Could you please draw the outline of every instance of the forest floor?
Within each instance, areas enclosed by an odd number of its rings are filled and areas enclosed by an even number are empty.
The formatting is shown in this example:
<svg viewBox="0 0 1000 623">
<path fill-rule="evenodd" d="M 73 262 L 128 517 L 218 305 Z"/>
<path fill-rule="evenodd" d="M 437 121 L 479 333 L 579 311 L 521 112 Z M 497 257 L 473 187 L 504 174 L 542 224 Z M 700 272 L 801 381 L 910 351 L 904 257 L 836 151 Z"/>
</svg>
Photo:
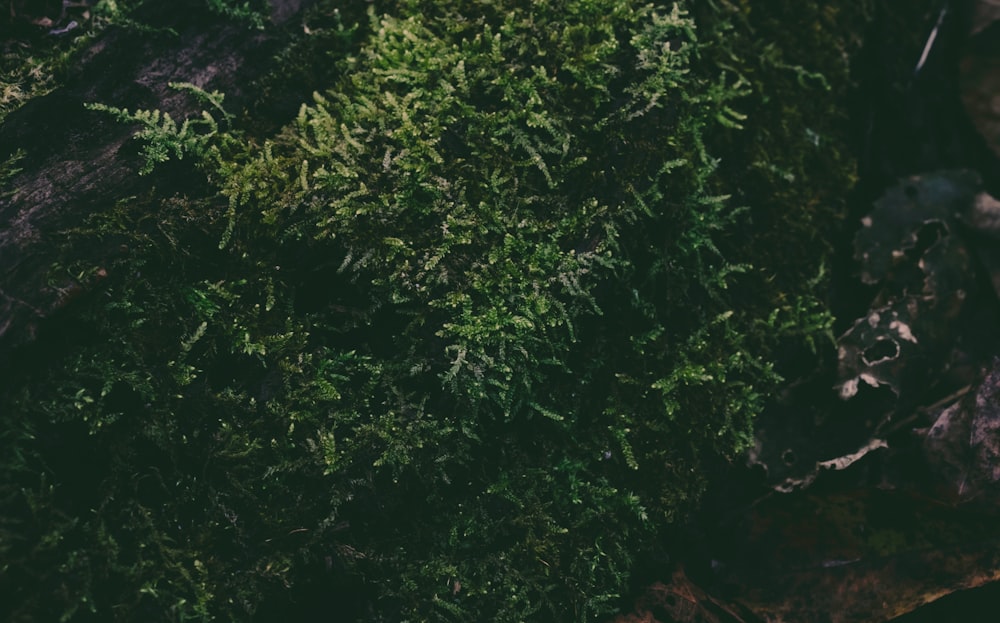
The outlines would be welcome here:
<svg viewBox="0 0 1000 623">
<path fill-rule="evenodd" d="M 620 623 L 807 621 L 985 622 L 996 620 L 995 604 L 1000 592 L 1000 441 L 1000 305 L 1000 241 L 998 193 L 1000 186 L 1000 9 L 995 2 L 945 3 L 928 21 L 922 50 L 893 45 L 893 32 L 875 24 L 856 63 L 858 80 L 853 121 L 858 132 L 859 182 L 851 197 L 851 218 L 840 236 L 833 302 L 838 320 L 839 352 L 829 365 L 795 388 L 758 423 L 758 445 L 746 464 L 720 476 L 701 513 L 679 540 L 690 554 L 639 596 L 634 613 L 616 619 Z"/>
<path fill-rule="evenodd" d="M 619 623 L 751 623 L 755 621 L 995 621 L 987 606 L 1000 598 L 1000 220 L 1000 116 L 1000 5 L 987 1 L 950 4 L 928 23 L 924 49 L 893 47 L 887 24 L 874 24 L 857 64 L 858 86 L 854 99 L 860 182 L 851 192 L 849 226 L 837 234 L 840 255 L 833 269 L 833 301 L 839 350 L 831 352 L 825 365 L 788 389 L 758 423 L 757 445 L 743 465 L 721 467 L 699 513 L 639 567 L 634 611 L 615 620 Z M 53 107 L 26 111 L 16 124 L 0 126 L 0 162 L 4 146 L 32 140 L 49 145 L 16 166 L 46 168 L 48 158 L 73 161 L 79 168 L 36 180 L 38 202 L 64 206 L 43 216 L 73 226 L 72 213 L 85 214 L 112 194 L 80 193 L 79 180 L 118 196 L 140 195 L 177 172 L 170 169 L 139 179 L 113 164 L 112 155 L 128 148 L 128 128 L 92 123 L 92 113 Z M 184 99 L 162 87 L 195 64 L 218 70 L 230 100 L 239 103 L 241 86 L 253 82 L 254 61 L 272 51 L 267 34 L 230 38 L 234 31 L 221 25 L 198 50 L 215 62 L 161 53 L 170 62 L 113 70 L 156 75 L 155 85 L 128 85 L 147 92 L 127 94 L 183 116 Z M 0 360 L 35 335 L 37 315 L 52 315 L 78 294 L 69 282 L 22 292 L 0 292 Z M 53 257 L 26 232 L 33 214 L 0 225 L 0 283 L 43 283 Z M 130 63 L 144 54 L 104 56 L 97 48 L 67 87 L 79 101 L 115 101 L 125 97 L 106 63 Z M 107 45 L 140 48 L 154 44 L 145 34 L 125 33 Z M 71 35 L 70 18 L 43 25 L 51 36 Z M 302 93 L 274 97 L 275 114 L 291 115 L 287 105 Z M 277 19 L 295 12 L 301 3 L 277 3 Z"/>
</svg>

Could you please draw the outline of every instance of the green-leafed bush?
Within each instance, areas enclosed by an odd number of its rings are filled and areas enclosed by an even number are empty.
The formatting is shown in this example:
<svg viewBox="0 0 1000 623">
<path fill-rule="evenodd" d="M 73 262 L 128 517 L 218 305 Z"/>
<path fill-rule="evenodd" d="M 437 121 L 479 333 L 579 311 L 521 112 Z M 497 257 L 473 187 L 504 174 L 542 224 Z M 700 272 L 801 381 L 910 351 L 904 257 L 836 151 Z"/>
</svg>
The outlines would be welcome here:
<svg viewBox="0 0 1000 623">
<path fill-rule="evenodd" d="M 780 1 L 752 11 L 748 3 L 646 4 L 626 0 L 409 2 L 378 7 L 355 31 L 330 28 L 342 78 L 302 106 L 296 120 L 266 142 L 241 136 L 210 109 L 187 138 L 174 124 L 155 160 L 190 152 L 224 200 L 155 196 L 129 198 L 67 235 L 67 266 L 77 245 L 119 249 L 96 292 L 67 312 L 40 365 L 28 365 L 0 401 L 4 446 L 0 540 L 0 613 L 13 620 L 245 620 L 262 605 L 306 584 L 333 592 L 357 585 L 370 605 L 349 616 L 382 621 L 601 621 L 620 607 L 633 559 L 694 506 L 711 465 L 735 456 L 752 442 L 752 419 L 778 384 L 776 352 L 794 341 L 819 346 L 830 321 L 822 305 L 823 228 L 836 222 L 836 195 L 852 180 L 840 123 L 848 55 L 864 17 L 860 8 L 827 9 Z M 78 278 L 97 280 L 104 272 L 83 266 Z"/>
</svg>

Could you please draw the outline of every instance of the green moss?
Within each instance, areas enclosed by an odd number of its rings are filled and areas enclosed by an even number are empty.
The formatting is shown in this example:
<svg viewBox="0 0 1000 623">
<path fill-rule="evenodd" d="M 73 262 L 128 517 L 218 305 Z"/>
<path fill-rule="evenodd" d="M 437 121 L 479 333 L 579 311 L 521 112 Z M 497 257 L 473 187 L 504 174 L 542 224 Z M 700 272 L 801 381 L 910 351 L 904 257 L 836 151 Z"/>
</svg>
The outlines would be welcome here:
<svg viewBox="0 0 1000 623">
<path fill-rule="evenodd" d="M 12 195 L 14 191 L 11 187 L 10 181 L 23 169 L 18 167 L 18 163 L 23 159 L 25 154 L 23 150 L 19 149 L 12 154 L 0 164 L 0 199 L 4 199 Z"/>
<path fill-rule="evenodd" d="M 12 112 L 33 98 L 40 97 L 54 90 L 64 79 L 71 69 L 74 56 L 93 42 L 97 35 L 110 25 L 126 21 L 128 12 L 137 4 L 139 0 L 100 0 L 89 11 L 89 20 L 68 39 L 48 36 L 32 31 L 33 36 L 20 40 L 13 37 L 4 41 L 0 54 L 0 123 Z M 10 8 L 12 19 L 14 9 L 13 3 Z"/>
<path fill-rule="evenodd" d="M 246 22 L 262 30 L 269 15 L 269 6 L 267 0 L 249 0 L 245 1 L 235 0 L 205 0 L 205 4 L 211 11 L 232 19 Z"/>
<path fill-rule="evenodd" d="M 836 114 L 846 79 L 844 56 L 860 17 L 816 8 L 790 10 L 837 44 L 827 48 L 770 18 L 726 2 L 691 16 L 680 7 L 616 1 L 401 2 L 371 15 L 352 45 L 338 47 L 337 81 L 302 107 L 296 120 L 265 142 L 214 127 L 192 151 L 223 198 L 150 197 L 128 200 L 71 235 L 71 244 L 122 249 L 100 294 L 79 305 L 73 317 L 85 328 L 2 398 L 6 435 L 19 452 L 0 483 L 6 506 L 37 508 L 4 539 L 7 585 L 23 595 L 7 614 L 19 621 L 90 611 L 119 619 L 243 619 L 267 597 L 306 582 L 332 587 L 344 577 L 364 579 L 374 592 L 380 620 L 593 621 L 616 611 L 634 555 L 694 507 L 710 466 L 733 457 L 751 443 L 753 418 L 780 381 L 772 369 L 781 340 L 817 339 L 829 326 L 815 277 L 823 264 L 815 232 L 835 219 L 837 194 L 851 179 Z M 101 454 L 84 488 L 71 492 L 74 464 L 52 437 Z M 59 598 L 42 599 L 49 587 L 24 578 L 49 578 L 61 568 Z M 299 44 L 287 59 L 330 47 Z M 815 68 L 787 62 L 815 53 Z"/>
<path fill-rule="evenodd" d="M 219 155 L 219 147 L 236 142 L 239 136 L 222 132 L 219 124 L 220 120 L 226 126 L 232 126 L 233 116 L 223 108 L 224 94 L 216 91 L 210 93 L 188 83 L 169 83 L 171 88 L 189 93 L 208 109 L 201 112 L 201 116 L 183 121 L 180 125 L 167 113 L 162 113 L 158 110 L 138 110 L 134 112 L 100 103 L 87 103 L 86 108 L 109 114 L 122 122 L 140 125 L 142 129 L 135 133 L 134 138 L 144 143 L 140 152 L 145 162 L 139 171 L 139 175 L 145 175 L 151 172 L 157 164 L 173 159 L 180 160 L 187 156 L 203 163 L 212 163 Z"/>
</svg>

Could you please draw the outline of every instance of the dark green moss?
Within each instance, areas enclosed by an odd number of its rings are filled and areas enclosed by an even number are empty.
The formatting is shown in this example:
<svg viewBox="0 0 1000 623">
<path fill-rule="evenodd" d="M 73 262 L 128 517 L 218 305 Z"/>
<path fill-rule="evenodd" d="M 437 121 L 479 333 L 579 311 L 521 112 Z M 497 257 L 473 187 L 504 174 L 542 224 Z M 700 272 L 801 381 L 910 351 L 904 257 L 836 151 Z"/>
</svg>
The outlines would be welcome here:
<svg viewBox="0 0 1000 623">
<path fill-rule="evenodd" d="M 840 103 L 863 9 L 787 8 L 802 24 L 789 28 L 776 8 L 724 3 L 697 12 L 618 0 L 575 2 L 412 2 L 374 10 L 353 38 L 295 43 L 285 60 L 338 52 L 335 70 L 305 73 L 307 80 L 332 80 L 287 126 L 266 142 L 230 131 L 204 134 L 190 150 L 222 198 L 154 197 L 124 203 L 70 236 L 72 245 L 121 245 L 100 295 L 79 304 L 73 315 L 87 330 L 3 396 L 4 436 L 16 451 L 3 470 L 0 491 L 12 519 L 1 542 L 8 619 L 27 620 L 87 613 L 124 620 L 246 619 L 264 599 L 298 584 L 371 587 L 375 620 L 594 621 L 615 612 L 635 555 L 696 504 L 708 465 L 734 457 L 751 443 L 753 418 L 780 382 L 772 367 L 781 342 L 816 340 L 830 328 L 817 278 L 824 261 L 823 228 L 837 220 L 840 191 L 852 182 Z"/>
</svg>

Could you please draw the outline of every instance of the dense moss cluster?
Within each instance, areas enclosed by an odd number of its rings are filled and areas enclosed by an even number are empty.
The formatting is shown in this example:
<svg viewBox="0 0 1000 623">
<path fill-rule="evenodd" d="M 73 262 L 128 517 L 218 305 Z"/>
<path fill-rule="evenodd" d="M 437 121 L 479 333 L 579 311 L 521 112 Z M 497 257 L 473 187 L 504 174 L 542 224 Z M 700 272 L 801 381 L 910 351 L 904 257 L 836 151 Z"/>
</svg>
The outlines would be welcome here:
<svg viewBox="0 0 1000 623">
<path fill-rule="evenodd" d="M 2 438 L 11 451 L 0 474 L 3 614 L 13 620 L 241 620 L 270 598 L 308 582 L 328 588 L 362 585 L 373 593 L 366 620 L 596 621 L 617 609 L 634 557 L 693 506 L 710 466 L 748 447 L 753 419 L 777 384 L 775 353 L 789 341 L 820 338 L 830 325 L 820 302 L 821 230 L 836 220 L 836 194 L 850 181 L 837 106 L 846 84 L 848 39 L 864 18 L 861 10 L 716 2 L 690 13 L 685 3 L 647 4 L 623 0 L 406 2 L 376 6 L 355 27 L 313 32 L 340 52 L 337 75 L 279 134 L 261 139 L 222 123 L 219 94 L 207 94 L 206 133 L 178 141 L 178 127 L 153 123 L 142 136 L 170 147 L 147 154 L 192 156 L 219 196 L 131 197 L 67 236 L 67 265 L 80 245 L 119 249 L 103 266 L 74 266 L 82 281 L 102 277 L 98 291 L 61 320 L 61 343 L 1 397 Z M 783 11 L 801 21 L 815 39 L 772 17 Z"/>
</svg>

